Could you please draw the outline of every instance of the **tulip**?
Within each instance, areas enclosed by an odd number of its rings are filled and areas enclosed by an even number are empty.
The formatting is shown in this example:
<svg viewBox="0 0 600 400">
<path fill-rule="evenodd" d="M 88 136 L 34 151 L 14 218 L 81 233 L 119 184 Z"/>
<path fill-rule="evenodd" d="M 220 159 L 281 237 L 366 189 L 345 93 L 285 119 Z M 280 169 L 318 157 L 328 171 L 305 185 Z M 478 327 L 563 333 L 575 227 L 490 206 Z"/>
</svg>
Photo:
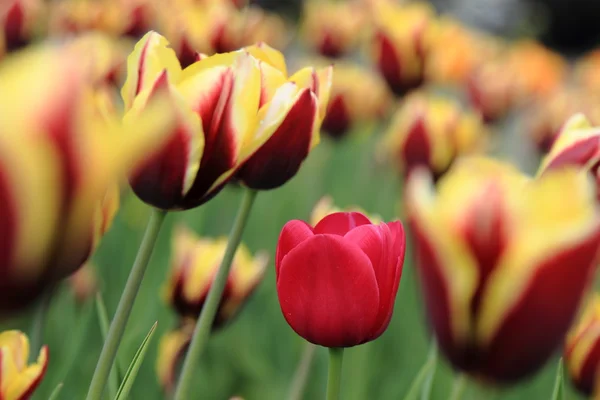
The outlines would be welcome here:
<svg viewBox="0 0 600 400">
<path fill-rule="evenodd" d="M 336 64 L 326 116 L 323 122 L 323 130 L 335 138 L 341 138 L 356 124 L 380 120 L 387 114 L 391 101 L 391 97 L 384 81 L 377 75 L 366 69 L 350 64 Z"/>
<path fill-rule="evenodd" d="M 86 262 L 73 274 L 68 279 L 69 285 L 77 303 L 84 304 L 96 294 L 98 290 L 98 280 L 95 268 L 90 262 Z"/>
<path fill-rule="evenodd" d="M 172 248 L 173 254 L 171 265 L 171 272 L 164 290 L 164 297 L 181 316 L 196 319 L 201 312 L 213 280 L 224 254 L 227 243 L 227 238 L 210 239 L 206 238 L 199 238 L 186 228 L 180 227 L 174 233 Z M 219 327 L 233 318 L 256 288 L 263 278 L 268 259 L 263 253 L 253 257 L 245 246 L 241 244 L 233 260 L 233 264 L 213 327 Z"/>
<path fill-rule="evenodd" d="M 90 75 L 78 53 L 59 47 L 36 47 L 5 59 L 0 67 L 0 94 L 12 93 L 0 97 L 0 107 L 3 111 L 0 120 L 0 176 L 2 220 L 0 227 L 2 234 L 0 262 L 4 266 L 0 275 L 0 310 L 7 311 L 24 307 L 36 298 L 43 290 L 76 271 L 89 257 L 108 228 L 116 210 L 118 199 L 113 188 L 122 175 L 163 141 L 162 133 L 171 118 L 168 113 L 156 114 L 156 107 L 150 107 L 148 116 L 134 125 L 120 125 L 116 116 L 109 117 L 99 106 L 97 99 L 92 93 L 91 83 L 87 79 Z"/>
<path fill-rule="evenodd" d="M 591 123 L 581 114 L 577 114 L 566 121 L 559 133 L 546 157 L 543 159 L 539 169 L 538 174 L 544 174 L 550 170 L 558 169 L 570 166 L 585 169 L 590 172 L 596 181 L 599 182 L 598 168 L 600 160 L 600 128 L 592 128 Z M 598 194 L 600 200 L 600 188 Z"/>
<path fill-rule="evenodd" d="M 573 81 L 578 87 L 585 88 L 594 93 L 598 93 L 600 90 L 600 75 L 599 71 L 600 65 L 600 49 L 595 49 L 585 55 L 577 60 L 576 61 L 574 66 Z"/>
<path fill-rule="evenodd" d="M 40 19 L 43 9 L 43 3 L 39 0 L 8 0 L 0 4 L 0 49 L 4 48 L 4 51 L 12 51 L 25 46 L 32 40 L 40 24 Z"/>
<path fill-rule="evenodd" d="M 457 156 L 481 151 L 485 146 L 486 138 L 485 129 L 479 115 L 461 109 L 460 105 L 444 97 L 429 96 L 418 92 L 408 96 L 396 113 L 381 143 L 382 150 L 396 160 L 402 173 L 406 176 L 414 169 L 419 166 L 425 166 L 431 171 L 436 179 L 443 175 Z"/>
<path fill-rule="evenodd" d="M 416 171 L 409 179 L 406 196 L 411 228 L 414 233 L 417 268 L 430 323 L 442 352 L 455 367 L 485 381 L 500 384 L 514 383 L 529 376 L 541 368 L 562 343 L 595 269 L 600 241 L 600 215 L 594 200 L 594 186 L 586 175 L 579 170 L 569 168 L 550 172 L 538 179 L 530 180 L 511 166 L 490 159 L 474 157 L 459 161 L 439 182 L 436 190 L 430 173 L 423 169 Z"/>
<path fill-rule="evenodd" d="M 300 31 L 305 43 L 316 52 L 326 57 L 337 58 L 349 53 L 356 48 L 365 26 L 366 20 L 362 9 L 359 4 L 351 2 L 319 1 L 310 0 L 304 3 L 303 17 Z"/>
<path fill-rule="evenodd" d="M 282 313 L 288 323 L 297 334 L 312 343 L 328 347 L 349 347 L 375 340 L 384 332 L 390 321 L 402 271 L 405 249 L 405 235 L 401 222 L 382 223 L 374 226 L 365 215 L 355 212 L 329 214 L 313 227 L 301 220 L 292 220 L 285 224 L 279 237 L 276 255 L 276 286 Z"/>
<path fill-rule="evenodd" d="M 84 32 L 95 31 L 104 33 L 115 36 L 121 34 L 124 28 L 123 13 L 118 3 L 106 0 L 102 1 L 92 0 L 64 0 L 50 3 L 49 16 L 49 34 L 52 36 L 69 36 Z"/>
<path fill-rule="evenodd" d="M 594 392 L 598 392 L 597 385 L 600 362 L 600 296 L 595 295 L 588 303 L 583 314 L 577 324 L 573 326 L 567 337 L 564 352 L 564 357 L 570 379 L 578 390 L 583 394 L 590 397 Z"/>
<path fill-rule="evenodd" d="M 172 393 L 178 378 L 178 370 L 191 341 L 194 324 L 189 321 L 185 321 L 180 328 L 166 333 L 161 339 L 158 348 L 158 354 L 156 362 L 156 371 L 159 383 L 165 393 Z"/>
<path fill-rule="evenodd" d="M 405 5 L 399 5 L 389 2 L 382 2 L 375 6 L 375 11 L 371 54 L 377 68 L 385 79 L 391 90 L 397 95 L 403 95 L 408 91 L 417 87 L 423 83 L 426 66 L 426 62 L 430 46 L 430 33 L 433 22 L 434 13 L 432 7 L 425 3 L 413 3 Z"/>
<path fill-rule="evenodd" d="M 474 69 L 467 79 L 466 86 L 468 96 L 471 104 L 476 110 L 480 112 L 485 122 L 490 123 L 494 122 L 506 116 L 512 109 L 515 105 L 517 101 L 515 72 L 511 69 L 504 60 L 492 60 L 483 63 Z"/>
<path fill-rule="evenodd" d="M 28 365 L 29 357 L 29 341 L 26 335 L 19 331 L 14 330 L 6 331 L 0 333 L 0 360 L 2 360 L 0 368 L 0 398 L 7 400 L 26 400 L 30 398 L 40 383 L 45 374 L 48 363 L 48 350 L 47 346 L 43 346 L 35 363 Z"/>
<path fill-rule="evenodd" d="M 360 208 L 355 206 L 347 207 L 343 209 L 339 208 L 333 203 L 333 199 L 329 196 L 324 196 L 317 202 L 312 211 L 310 217 L 310 224 L 314 226 L 321 220 L 327 216 L 334 213 L 345 212 L 357 212 L 362 214 L 366 216 L 374 224 L 379 224 L 383 221 L 379 215 L 368 214 Z"/>
<path fill-rule="evenodd" d="M 128 36 L 138 39 L 154 28 L 157 22 L 160 2 L 159 4 L 154 0 L 112 0 L 117 2 L 122 14 L 122 34 Z"/>
</svg>

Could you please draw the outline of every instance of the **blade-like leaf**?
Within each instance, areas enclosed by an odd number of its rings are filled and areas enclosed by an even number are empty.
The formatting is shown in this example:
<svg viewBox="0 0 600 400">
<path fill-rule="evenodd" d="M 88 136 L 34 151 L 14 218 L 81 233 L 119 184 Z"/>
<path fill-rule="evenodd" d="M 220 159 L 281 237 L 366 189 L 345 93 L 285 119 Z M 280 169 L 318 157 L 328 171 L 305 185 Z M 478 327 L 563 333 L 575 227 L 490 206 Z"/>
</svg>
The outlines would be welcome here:
<svg viewBox="0 0 600 400">
<path fill-rule="evenodd" d="M 99 324 L 103 340 L 104 342 L 107 336 L 110 324 L 105 304 L 103 300 L 100 292 L 98 292 L 96 296 L 96 307 L 98 319 Z M 117 359 L 116 358 L 111 370 L 108 381 L 107 388 L 109 398 L 113 399 L 116 397 L 119 385 L 119 371 Z"/>
<path fill-rule="evenodd" d="M 63 386 L 63 383 L 59 383 L 56 387 L 52 392 L 48 399 L 49 400 L 57 400 L 61 390 Z"/>
<path fill-rule="evenodd" d="M 431 368 L 429 369 L 424 381 L 421 392 L 421 400 L 429 400 L 431 396 L 432 387 L 435 374 L 436 370 L 438 350 L 436 341 L 432 340 L 427 360 L 426 362 L 431 364 Z"/>
<path fill-rule="evenodd" d="M 133 384 L 146 353 L 150 342 L 157 326 L 157 322 L 155 322 L 139 347 L 132 360 L 117 393 L 115 400 L 125 400 L 128 398 L 129 392 Z"/>
<path fill-rule="evenodd" d="M 433 381 L 433 377 L 437 360 L 437 345 L 433 342 L 427 359 L 417 374 L 403 400 L 417 400 L 420 392 L 422 397 L 429 394 L 431 390 L 431 382 Z"/>
<path fill-rule="evenodd" d="M 551 399 L 554 400 L 564 400 L 564 389 L 563 358 L 561 357 L 558 364 L 556 375 L 553 392 Z"/>
</svg>

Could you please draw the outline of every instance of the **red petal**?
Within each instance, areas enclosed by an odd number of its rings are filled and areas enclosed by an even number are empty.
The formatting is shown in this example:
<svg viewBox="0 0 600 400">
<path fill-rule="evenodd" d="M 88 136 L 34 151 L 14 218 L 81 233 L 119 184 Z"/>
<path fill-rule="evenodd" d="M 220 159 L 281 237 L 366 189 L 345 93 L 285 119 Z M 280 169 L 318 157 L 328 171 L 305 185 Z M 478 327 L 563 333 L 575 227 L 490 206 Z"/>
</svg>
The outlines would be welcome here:
<svg viewBox="0 0 600 400">
<path fill-rule="evenodd" d="M 580 391 L 588 396 L 592 395 L 595 388 L 600 365 L 600 338 L 597 338 L 586 356 L 582 367 L 578 377 L 573 382 L 577 388 Z"/>
<path fill-rule="evenodd" d="M 404 234 L 401 223 L 397 222 L 389 224 L 371 225 L 362 225 L 348 232 L 344 238 L 358 245 L 367 255 L 372 262 L 380 294 L 380 303 L 377 317 L 370 340 L 374 340 L 382 334 L 389 324 L 393 311 L 394 302 L 399 284 L 404 258 Z"/>
<path fill-rule="evenodd" d="M 362 225 L 372 224 L 370 220 L 364 215 L 358 212 L 336 212 L 338 213 L 333 213 L 326 216 L 314 227 L 314 234 L 333 234 L 343 236 L 351 230 Z"/>
<path fill-rule="evenodd" d="M 425 122 L 423 117 L 419 116 L 412 126 L 408 134 L 404 145 L 401 149 L 400 157 L 405 167 L 405 173 L 407 174 L 416 167 L 423 166 L 432 171 L 432 166 L 430 160 L 432 150 L 430 140 L 426 130 Z"/>
<path fill-rule="evenodd" d="M 379 306 L 379 291 L 371 262 L 362 250 L 352 243 L 338 236 L 332 235 L 316 235 L 300 244 L 287 254 L 281 264 L 277 288 L 280 304 L 284 317 L 295 332 L 310 342 L 328 347 L 349 347 L 363 343 L 369 339 Z"/>
<path fill-rule="evenodd" d="M 298 220 L 291 220 L 285 224 L 280 234 L 277 245 L 276 254 L 276 275 L 278 279 L 282 259 L 294 248 L 301 243 L 311 237 L 314 236 L 312 227 L 304 221 Z"/>
<path fill-rule="evenodd" d="M 331 100 L 329 104 L 325 118 L 322 125 L 322 129 L 328 133 L 331 136 L 335 138 L 339 138 L 343 137 L 351 126 L 351 116 L 342 96 L 338 95 Z"/>
<path fill-rule="evenodd" d="M 598 156 L 598 152 L 600 149 L 600 138 L 596 135 L 595 137 L 591 137 L 576 143 L 560 152 L 548 165 L 545 170 L 549 170 L 568 165 L 580 166 L 584 166 L 593 158 Z"/>
<path fill-rule="evenodd" d="M 258 149 L 244 164 L 238 173 L 239 179 L 243 181 L 246 186 L 256 189 L 265 190 L 276 188 L 284 184 L 297 173 L 302 163 L 309 153 L 311 140 L 314 133 L 314 123 L 317 113 L 317 102 L 315 96 L 309 89 L 305 89 L 298 97 L 297 101 L 290 109 L 287 115 L 276 130 L 263 146 Z"/>
<path fill-rule="evenodd" d="M 13 261 L 17 231 L 18 210 L 16 201 L 15 201 L 13 188 L 7 175 L 3 168 L 0 168 L 0 210 L 2 210 L 2 217 L 0 221 L 0 288 L 4 282 L 8 283 L 9 279 L 10 269 L 13 268 Z"/>
<path fill-rule="evenodd" d="M 12 6 L 9 7 L 4 20 L 4 33 L 7 50 L 13 50 L 25 45 L 27 39 L 24 35 L 25 12 L 23 8 L 24 6 L 21 1 L 14 1 Z"/>
<path fill-rule="evenodd" d="M 577 245 L 542 262 L 527 288 L 523 293 L 521 299 L 510 312 L 492 340 L 486 354 L 486 364 L 482 369 L 482 373 L 499 381 L 511 382 L 528 376 L 541 367 L 560 346 L 574 317 L 586 288 L 595 269 L 600 239 L 600 230 L 598 230 L 584 241 Z"/>
</svg>

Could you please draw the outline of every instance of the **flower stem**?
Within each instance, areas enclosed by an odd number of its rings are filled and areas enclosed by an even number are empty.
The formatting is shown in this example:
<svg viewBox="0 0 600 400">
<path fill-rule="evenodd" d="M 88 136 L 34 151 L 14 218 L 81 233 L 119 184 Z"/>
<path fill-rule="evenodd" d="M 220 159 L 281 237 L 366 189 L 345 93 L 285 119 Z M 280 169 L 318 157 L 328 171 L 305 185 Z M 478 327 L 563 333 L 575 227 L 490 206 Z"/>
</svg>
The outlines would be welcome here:
<svg viewBox="0 0 600 400">
<path fill-rule="evenodd" d="M 342 365 L 344 348 L 329 348 L 329 369 L 328 373 L 327 394 L 326 400 L 338 400 L 340 396 Z"/>
<path fill-rule="evenodd" d="M 288 400 L 301 400 L 306 384 L 316 349 L 315 345 L 307 342 L 304 349 L 299 363 L 293 378 L 289 393 Z"/>
<path fill-rule="evenodd" d="M 167 213 L 163 210 L 153 209 L 143 238 L 125 287 L 120 299 L 115 315 L 112 321 L 89 388 L 87 396 L 87 400 L 99 400 L 103 393 L 120 343 L 136 297 L 153 250 L 161 227 Z"/>
<path fill-rule="evenodd" d="M 453 384 L 451 393 L 449 399 L 452 400 L 460 400 L 462 397 L 465 391 L 467 384 L 467 379 L 466 375 L 461 373 L 455 379 Z"/>
<path fill-rule="evenodd" d="M 211 286 L 205 303 L 203 307 L 193 333 L 192 340 L 186 356 L 184 362 L 174 398 L 176 400 L 182 400 L 189 399 L 189 393 L 191 384 L 195 377 L 195 370 L 198 360 L 201 356 L 208 340 L 227 280 L 234 256 L 241 239 L 243 231 L 245 226 L 257 192 L 251 189 L 245 189 L 245 193 L 234 223 L 230 233 L 224 256 L 218 271 Z"/>
<path fill-rule="evenodd" d="M 564 366 L 563 362 L 563 358 L 560 358 L 557 368 L 553 392 L 551 399 L 554 400 L 564 400 L 564 377 L 563 370 Z"/>
<path fill-rule="evenodd" d="M 49 309 L 54 291 L 54 287 L 50 287 L 43 293 L 33 316 L 31 330 L 29 337 L 31 345 L 30 346 L 30 356 L 33 362 L 37 357 L 38 353 L 43 344 L 43 335 Z"/>
</svg>

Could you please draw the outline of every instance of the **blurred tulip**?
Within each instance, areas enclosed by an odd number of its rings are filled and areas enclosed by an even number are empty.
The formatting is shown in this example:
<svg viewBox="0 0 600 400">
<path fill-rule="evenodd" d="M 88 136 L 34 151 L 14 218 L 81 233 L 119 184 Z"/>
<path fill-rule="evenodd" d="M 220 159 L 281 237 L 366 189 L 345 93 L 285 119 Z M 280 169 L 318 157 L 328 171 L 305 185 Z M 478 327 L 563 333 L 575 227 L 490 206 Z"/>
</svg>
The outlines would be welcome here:
<svg viewBox="0 0 600 400">
<path fill-rule="evenodd" d="M 512 45 L 508 57 L 509 69 L 514 71 L 518 97 L 521 102 L 543 97 L 548 95 L 555 91 L 562 83 L 566 76 L 567 68 L 567 64 L 561 55 L 546 48 L 539 43 L 528 40 L 523 40 Z"/>
<path fill-rule="evenodd" d="M 424 169 L 411 174 L 407 188 L 407 208 L 415 238 L 417 267 L 430 322 L 441 350 L 455 367 L 488 382 L 511 383 L 524 379 L 538 370 L 553 354 L 561 344 L 595 271 L 600 240 L 600 215 L 594 200 L 594 187 L 586 175 L 576 169 L 566 169 L 549 173 L 539 179 L 531 180 L 509 165 L 486 158 L 465 158 L 457 163 L 439 182 L 436 190 L 431 175 Z"/>
<path fill-rule="evenodd" d="M 349 347 L 375 340 L 384 332 L 390 321 L 402 271 L 405 249 L 405 235 L 401 222 L 382 223 L 374 226 L 365 215 L 355 212 L 330 214 L 324 218 L 313 228 L 304 221 L 292 220 L 285 224 L 279 238 L 276 255 L 276 281 L 279 300 L 283 315 L 288 323 L 297 334 L 312 343 L 328 347 Z"/>
<path fill-rule="evenodd" d="M 162 337 L 158 346 L 158 354 L 156 362 L 156 371 L 159 383 L 164 392 L 168 394 L 172 393 L 177 382 L 180 366 L 191 341 L 194 325 L 193 321 L 186 320 L 178 329 L 168 332 Z"/>
<path fill-rule="evenodd" d="M 323 124 L 323 130 L 335 138 L 341 138 L 356 124 L 380 120 L 385 117 L 390 106 L 392 98 L 384 81 L 377 75 L 368 70 L 349 63 L 340 63 L 335 65 L 335 72 L 332 82 L 331 93 L 326 115 Z"/>
<path fill-rule="evenodd" d="M 116 199 L 111 190 L 123 174 L 164 140 L 162 133 L 170 122 L 168 113 L 156 114 L 156 107 L 150 107 L 148 116 L 134 125 L 121 125 L 117 116 L 110 116 L 100 109 L 97 99 L 92 92 L 87 63 L 67 47 L 50 46 L 31 49 L 7 58 L 0 66 L 0 93 L 13 95 L 0 96 L 0 108 L 3 112 L 0 118 L 0 184 L 2 216 L 0 250 L 0 262 L 4 267 L 0 274 L 0 310 L 7 311 L 25 307 L 46 288 L 76 271 L 87 259 L 108 227 L 116 209 Z"/>
<path fill-rule="evenodd" d="M 282 17 L 277 14 L 267 12 L 258 7 L 249 6 L 243 13 L 244 18 L 242 40 L 244 45 L 250 45 L 263 42 L 279 50 L 284 50 L 291 40 L 290 30 L 287 26 L 286 22 Z"/>
<path fill-rule="evenodd" d="M 164 291 L 166 299 L 182 317 L 197 318 L 203 307 L 214 277 L 219 267 L 224 254 L 227 243 L 227 238 L 214 239 L 197 237 L 194 233 L 180 226 L 174 233 L 172 246 L 173 252 L 170 275 Z M 267 254 L 259 254 L 253 258 L 247 248 L 242 244 L 238 249 L 233 261 L 231 272 L 214 323 L 214 327 L 219 327 L 229 321 L 236 315 L 247 299 L 262 280 L 268 260 Z"/>
<path fill-rule="evenodd" d="M 49 16 L 49 36 L 68 36 L 84 32 L 96 31 L 115 36 L 121 34 L 123 30 L 123 13 L 118 3 L 112 0 L 63 0 L 50 3 Z"/>
<path fill-rule="evenodd" d="M 467 80 L 467 92 L 471 105 L 480 112 L 485 122 L 490 123 L 494 122 L 506 116 L 515 105 L 517 100 L 516 89 L 516 79 L 514 73 L 504 60 L 500 60 L 492 59 L 492 60 L 484 62 L 473 70 Z"/>
<path fill-rule="evenodd" d="M 382 151 L 397 162 L 401 171 L 405 177 L 418 166 L 425 166 L 430 170 L 436 179 L 443 175 L 457 156 L 478 152 L 485 148 L 487 135 L 479 115 L 462 109 L 458 103 L 444 97 L 433 96 L 420 93 L 414 93 L 407 96 L 395 115 L 381 143 Z"/>
<path fill-rule="evenodd" d="M 157 22 L 161 4 L 165 4 L 154 0 L 111 0 L 116 3 L 120 9 L 122 17 L 122 34 L 138 39 L 144 35 L 149 31 L 155 28 Z"/>
<path fill-rule="evenodd" d="M 580 113 L 584 115 L 593 122 L 600 122 L 600 114 L 597 107 L 597 94 L 582 90 L 566 88 L 560 88 L 555 92 L 548 96 L 538 99 L 527 113 L 526 117 L 527 125 L 527 131 L 541 153 L 547 153 L 551 148 L 556 138 L 561 132 L 566 121 L 573 115 Z"/>
<path fill-rule="evenodd" d="M 416 2 L 404 5 L 388 2 L 377 3 L 374 13 L 372 47 L 371 54 L 377 68 L 385 79 L 391 90 L 397 95 L 403 95 L 409 90 L 416 88 L 423 83 L 426 66 L 426 59 L 429 53 L 431 28 L 434 22 L 434 9 L 427 3 Z"/>
<path fill-rule="evenodd" d="M 575 84 L 592 92 L 596 93 L 600 93 L 600 49 L 595 49 L 577 60 L 574 66 L 574 70 L 573 77 Z"/>
<path fill-rule="evenodd" d="M 20 331 L 12 330 L 0 332 L 0 360 L 2 360 L 0 367 L 0 397 L 4 400 L 28 400 L 39 385 L 45 374 L 48 363 L 48 349 L 46 345 L 42 347 L 36 362 L 32 364 L 28 364 L 29 360 L 29 341 L 26 335 Z"/>
<path fill-rule="evenodd" d="M 590 396 L 595 392 L 599 393 L 600 388 L 597 384 L 600 374 L 600 296 L 595 295 L 588 303 L 582 316 L 577 324 L 573 326 L 567 337 L 564 353 L 564 357 L 570 378 L 574 385 L 580 392 L 586 396 Z"/>
<path fill-rule="evenodd" d="M 284 56 L 280 53 L 263 43 L 246 48 L 259 61 L 261 76 L 261 91 L 259 117 L 261 121 L 257 127 L 254 136 L 263 140 L 257 151 L 245 162 L 235 177 L 246 186 L 258 190 L 268 190 L 282 186 L 296 174 L 309 153 L 320 141 L 320 129 L 326 114 L 332 82 L 332 66 L 318 69 L 307 67 L 301 69 L 288 78 Z"/>
<path fill-rule="evenodd" d="M 310 223 L 313 227 L 321 220 L 327 216 L 334 213 L 345 212 L 356 212 L 360 213 L 364 215 L 374 224 L 379 224 L 383 222 L 380 216 L 376 215 L 368 214 L 358 207 L 353 206 L 342 209 L 338 207 L 333 203 L 333 199 L 329 196 L 324 196 L 317 202 L 312 211 L 310 217 Z"/>
<path fill-rule="evenodd" d="M 98 280 L 94 266 L 90 262 L 86 262 L 73 274 L 68 279 L 69 285 L 77 303 L 84 304 L 96 294 L 98 289 Z"/>
<path fill-rule="evenodd" d="M 41 16 L 44 10 L 44 5 L 41 0 L 6 0 L 0 3 L 0 48 L 7 52 L 15 50 L 29 44 L 37 30 L 39 30 L 41 23 Z"/>
<path fill-rule="evenodd" d="M 356 2 L 350 1 L 346 2 L 330 1 L 311 0 L 304 2 L 303 15 L 300 32 L 305 43 L 316 52 L 326 57 L 338 58 L 349 53 L 356 48 L 364 29 L 366 20 L 363 8 Z"/>
</svg>

